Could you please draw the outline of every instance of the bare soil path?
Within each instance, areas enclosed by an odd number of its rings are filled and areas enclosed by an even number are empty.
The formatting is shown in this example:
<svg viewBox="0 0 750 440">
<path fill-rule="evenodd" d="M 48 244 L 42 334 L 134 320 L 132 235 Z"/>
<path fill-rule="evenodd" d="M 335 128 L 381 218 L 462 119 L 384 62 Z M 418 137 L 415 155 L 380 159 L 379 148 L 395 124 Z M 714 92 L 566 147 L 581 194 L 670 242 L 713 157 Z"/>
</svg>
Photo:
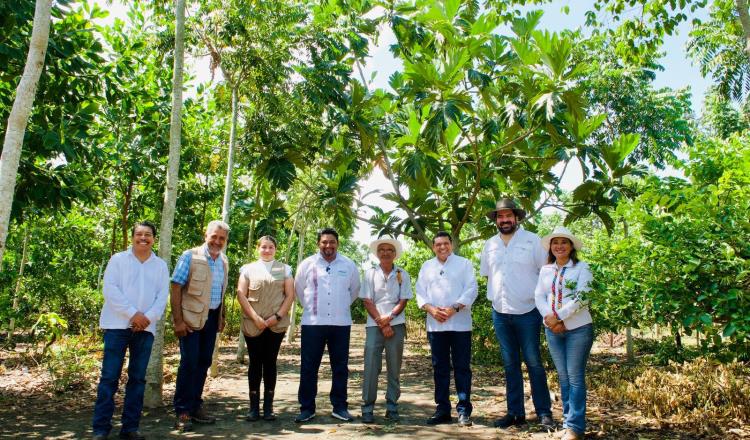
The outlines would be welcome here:
<svg viewBox="0 0 750 440">
<path fill-rule="evenodd" d="M 437 427 L 425 426 L 424 421 L 434 412 L 432 371 L 428 345 L 419 337 L 408 338 L 402 375 L 401 422 L 397 424 L 384 422 L 384 387 L 380 391 L 376 409 L 376 423 L 368 426 L 359 422 L 363 357 L 364 327 L 356 324 L 352 330 L 350 354 L 349 409 L 358 419 L 351 423 L 341 423 L 330 416 L 331 408 L 328 398 L 330 386 L 330 369 L 325 354 L 320 376 L 316 418 L 306 424 L 295 424 L 293 420 L 298 411 L 297 394 L 299 375 L 299 339 L 291 344 L 284 344 L 279 358 L 279 378 L 276 393 L 275 410 L 280 417 L 274 422 L 246 422 L 247 396 L 246 366 L 234 361 L 235 339 L 222 342 L 220 361 L 220 375 L 207 381 L 204 397 L 208 410 L 219 419 L 215 425 L 196 425 L 193 432 L 181 434 L 173 430 L 174 416 L 169 405 L 174 391 L 173 375 L 178 361 L 177 354 L 171 352 L 164 361 L 168 368 L 164 407 L 152 410 L 145 410 L 140 429 L 150 439 L 172 438 L 231 439 L 279 438 L 288 439 L 302 439 L 321 434 L 331 439 L 356 438 L 400 439 L 418 438 L 423 440 L 457 438 L 464 440 L 504 438 L 513 439 L 550 439 L 556 436 L 536 425 L 530 400 L 526 401 L 530 423 L 518 429 L 499 430 L 492 427 L 493 420 L 505 412 L 505 403 L 502 371 L 500 367 L 474 367 L 472 399 L 474 405 L 473 426 L 442 425 Z M 94 386 L 58 397 L 23 384 L 23 374 L 18 373 L 11 383 L 0 373 L 0 439 L 85 439 L 91 436 L 90 423 L 95 392 Z M 689 434 L 665 431 L 641 419 L 630 417 L 628 408 L 615 412 L 600 407 L 592 395 L 589 412 L 591 429 L 587 438 L 691 438 Z M 555 420 L 560 420 L 561 402 L 554 401 Z M 125 376 L 123 376 L 116 411 L 120 411 Z M 120 426 L 117 412 L 112 438 L 116 438 Z"/>
</svg>

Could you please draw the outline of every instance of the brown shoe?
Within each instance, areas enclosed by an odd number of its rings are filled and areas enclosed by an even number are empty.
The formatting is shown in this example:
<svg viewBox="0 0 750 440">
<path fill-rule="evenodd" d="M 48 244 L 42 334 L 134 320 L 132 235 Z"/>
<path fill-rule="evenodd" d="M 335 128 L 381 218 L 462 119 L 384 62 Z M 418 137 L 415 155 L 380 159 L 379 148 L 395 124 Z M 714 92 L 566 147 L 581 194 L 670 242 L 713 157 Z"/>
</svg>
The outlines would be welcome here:
<svg viewBox="0 0 750 440">
<path fill-rule="evenodd" d="M 585 437 L 581 434 L 577 433 L 571 429 L 567 429 L 561 440 L 581 440 Z"/>
<path fill-rule="evenodd" d="M 190 415 L 193 422 L 200 424 L 213 424 L 216 422 L 216 418 L 207 413 L 203 407 L 201 407 Z"/>
<path fill-rule="evenodd" d="M 186 432 L 192 430 L 192 425 L 191 416 L 187 413 L 182 413 L 177 416 L 177 419 L 174 426 L 178 431 L 182 432 Z"/>
</svg>

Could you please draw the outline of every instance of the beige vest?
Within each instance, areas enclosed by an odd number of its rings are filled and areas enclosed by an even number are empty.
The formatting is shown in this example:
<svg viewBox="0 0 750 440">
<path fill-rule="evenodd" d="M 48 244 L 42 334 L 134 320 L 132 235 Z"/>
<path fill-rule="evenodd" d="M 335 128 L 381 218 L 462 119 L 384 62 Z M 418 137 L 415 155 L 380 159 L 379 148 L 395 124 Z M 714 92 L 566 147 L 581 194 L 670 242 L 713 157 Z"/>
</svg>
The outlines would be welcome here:
<svg viewBox="0 0 750 440">
<path fill-rule="evenodd" d="M 182 287 L 182 299 L 181 303 L 183 319 L 186 324 L 193 330 L 198 330 L 202 329 L 206 322 L 208 315 L 211 296 L 212 274 L 203 245 L 195 248 L 191 249 L 192 254 L 188 278 L 188 282 Z M 227 286 L 228 276 L 228 261 L 225 255 L 221 252 L 220 256 L 224 270 L 224 277 L 222 287 L 222 299 Z"/>
<path fill-rule="evenodd" d="M 285 265 L 274 260 L 270 273 L 265 268 L 254 265 L 242 275 L 246 277 L 248 284 L 248 289 L 245 294 L 253 310 L 265 320 L 277 313 L 285 299 L 284 286 L 286 271 Z M 262 332 L 243 311 L 242 328 L 243 334 L 249 337 L 259 336 Z M 290 323 L 290 317 L 287 313 L 280 321 L 269 329 L 276 333 L 283 333 Z"/>
</svg>

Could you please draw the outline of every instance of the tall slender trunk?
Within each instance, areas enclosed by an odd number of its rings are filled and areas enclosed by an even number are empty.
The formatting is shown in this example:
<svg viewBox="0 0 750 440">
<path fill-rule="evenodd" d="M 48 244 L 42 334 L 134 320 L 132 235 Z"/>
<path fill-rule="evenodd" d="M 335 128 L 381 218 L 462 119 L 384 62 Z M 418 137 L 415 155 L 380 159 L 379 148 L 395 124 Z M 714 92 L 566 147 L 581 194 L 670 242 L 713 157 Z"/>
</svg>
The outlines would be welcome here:
<svg viewBox="0 0 750 440">
<path fill-rule="evenodd" d="M 112 230 L 110 248 L 110 256 L 114 255 L 115 251 L 116 244 L 116 240 L 118 224 L 118 220 L 119 219 L 115 218 L 113 219 Z"/>
<path fill-rule="evenodd" d="M 50 28 L 50 20 L 52 0 L 37 0 L 34 13 L 33 26 L 26 62 L 23 73 L 16 90 L 16 96 L 8 120 L 2 152 L 0 156 L 0 271 L 2 271 L 2 262 L 5 249 L 17 175 L 25 131 L 32 108 L 47 51 Z"/>
<path fill-rule="evenodd" d="M 128 240 L 129 236 L 128 231 L 128 219 L 130 207 L 134 185 L 134 177 L 131 172 L 129 175 L 129 180 L 124 194 L 122 207 L 121 210 L 121 221 L 122 243 L 121 249 L 123 250 L 128 247 Z"/>
<path fill-rule="evenodd" d="M 287 331 L 286 339 L 289 344 L 294 341 L 296 334 L 296 312 L 297 302 L 295 301 L 292 303 L 292 307 L 290 311 L 290 324 Z M 299 231 L 298 252 L 298 256 L 297 260 L 298 264 L 303 261 L 304 255 L 304 245 L 306 229 L 307 225 L 303 223 Z M 299 274 L 296 275 L 300 276 Z"/>
<path fill-rule="evenodd" d="M 169 265 L 171 261 L 172 231 L 174 220 L 178 188 L 181 139 L 181 121 L 184 53 L 185 17 L 185 0 L 176 0 L 175 13 L 176 20 L 172 101 L 172 111 L 170 125 L 170 143 L 167 174 L 158 253 Z M 146 376 L 146 386 L 144 400 L 144 406 L 151 408 L 162 406 L 163 384 L 163 355 L 165 326 L 164 321 L 165 313 L 158 322 Z"/>
<path fill-rule="evenodd" d="M 28 220 L 24 227 L 24 235 L 22 251 L 22 256 L 12 304 L 13 315 L 10 320 L 8 334 L 8 342 L 12 340 L 15 327 L 15 318 L 14 316 L 18 309 L 19 305 L 19 299 L 23 281 L 24 270 L 28 257 L 28 244 L 30 233 L 29 231 Z"/>
</svg>

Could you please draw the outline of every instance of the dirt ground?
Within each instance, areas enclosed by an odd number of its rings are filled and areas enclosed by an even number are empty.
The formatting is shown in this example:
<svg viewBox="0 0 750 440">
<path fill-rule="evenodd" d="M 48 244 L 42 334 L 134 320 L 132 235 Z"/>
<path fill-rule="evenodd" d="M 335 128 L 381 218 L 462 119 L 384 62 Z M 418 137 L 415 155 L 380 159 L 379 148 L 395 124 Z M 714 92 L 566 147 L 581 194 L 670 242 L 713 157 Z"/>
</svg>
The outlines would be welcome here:
<svg viewBox="0 0 750 440">
<path fill-rule="evenodd" d="M 299 339 L 291 344 L 284 343 L 279 359 L 279 379 L 277 384 L 275 410 L 280 417 L 274 422 L 259 421 L 251 423 L 244 420 L 248 405 L 246 367 L 235 361 L 236 339 L 222 341 L 219 376 L 208 379 L 204 393 L 207 409 L 219 419 L 215 425 L 196 425 L 193 432 L 181 434 L 173 430 L 174 415 L 170 404 L 174 389 L 173 375 L 178 359 L 173 347 L 165 360 L 167 375 L 163 407 L 144 411 L 140 429 L 150 439 L 172 438 L 231 439 L 279 438 L 300 439 L 321 435 L 331 438 L 373 438 L 384 439 L 419 438 L 424 440 L 453 438 L 468 439 L 543 439 L 556 438 L 555 432 L 548 432 L 536 425 L 531 401 L 526 399 L 526 410 L 530 423 L 523 427 L 500 431 L 492 427 L 493 420 L 505 413 L 504 385 L 501 367 L 474 367 L 472 397 L 474 426 L 462 427 L 455 425 L 426 426 L 424 422 L 434 411 L 432 371 L 428 346 L 416 337 L 408 338 L 402 375 L 402 395 L 400 401 L 401 422 L 397 424 L 384 422 L 384 387 L 380 391 L 375 413 L 377 424 L 365 425 L 359 422 L 363 357 L 364 327 L 356 324 L 352 330 L 350 355 L 349 410 L 358 419 L 351 423 L 342 423 L 330 416 L 331 408 L 328 398 L 330 386 L 330 372 L 326 354 L 322 365 L 317 402 L 317 417 L 306 424 L 295 424 L 293 420 L 298 411 L 297 394 L 299 375 Z M 0 439 L 73 439 L 88 438 L 92 435 L 90 425 L 95 392 L 94 385 L 84 390 L 57 396 L 36 384 L 31 371 L 20 369 L 0 372 Z M 590 395 L 589 402 L 589 431 L 586 438 L 635 439 L 697 438 L 688 433 L 664 430 L 658 423 L 641 418 L 630 408 L 619 408 L 614 411 L 605 403 Z M 116 438 L 122 401 L 123 379 L 118 397 L 112 438 Z M 557 397 L 553 403 L 554 418 L 559 421 L 561 417 L 561 405 Z"/>
</svg>

